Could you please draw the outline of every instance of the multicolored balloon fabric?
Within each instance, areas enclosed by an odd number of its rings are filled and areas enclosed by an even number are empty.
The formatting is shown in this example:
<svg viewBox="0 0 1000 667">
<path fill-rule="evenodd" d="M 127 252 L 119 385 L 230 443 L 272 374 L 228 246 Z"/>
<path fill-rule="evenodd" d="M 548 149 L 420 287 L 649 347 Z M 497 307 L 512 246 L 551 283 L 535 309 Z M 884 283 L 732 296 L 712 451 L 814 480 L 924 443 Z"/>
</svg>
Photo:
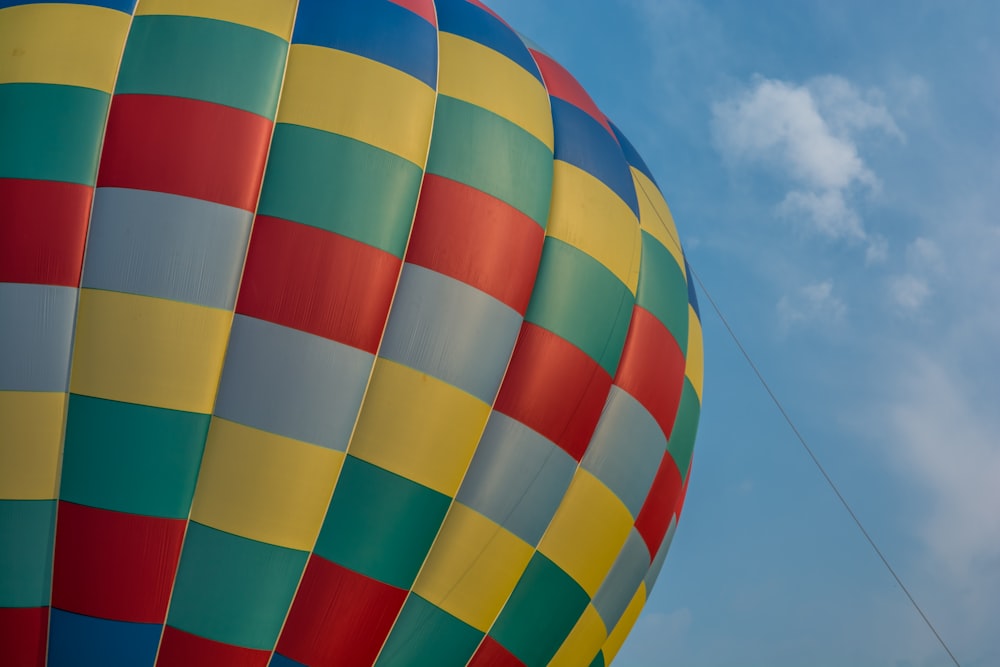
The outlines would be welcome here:
<svg viewBox="0 0 1000 667">
<path fill-rule="evenodd" d="M 647 165 L 569 73 L 477 0 L 92 0 L 56 4 L 0 0 L 0 665 L 7 667 L 465 667 L 602 667 L 615 657 L 660 571 L 686 493 L 703 385 L 702 335 L 696 299 L 671 214 Z"/>
</svg>

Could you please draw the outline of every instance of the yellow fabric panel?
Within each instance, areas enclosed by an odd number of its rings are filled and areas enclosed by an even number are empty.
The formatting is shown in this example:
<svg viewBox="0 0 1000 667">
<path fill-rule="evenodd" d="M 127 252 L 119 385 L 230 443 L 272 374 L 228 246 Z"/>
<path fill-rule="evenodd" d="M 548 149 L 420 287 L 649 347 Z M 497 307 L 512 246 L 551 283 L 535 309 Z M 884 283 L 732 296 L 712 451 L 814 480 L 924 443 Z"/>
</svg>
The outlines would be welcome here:
<svg viewBox="0 0 1000 667">
<path fill-rule="evenodd" d="M 214 402 L 233 316 L 232 312 L 179 302 L 110 291 L 81 289 L 70 385 L 72 393 L 120 401 L 201 413 L 210 413 Z"/>
<path fill-rule="evenodd" d="M 136 10 L 136 15 L 177 15 L 210 18 L 248 26 L 273 34 L 285 40 L 290 39 L 297 0 L 139 0 Z"/>
<path fill-rule="evenodd" d="M 593 597 L 612 566 L 631 529 L 633 521 L 627 508 L 610 489 L 589 472 L 581 468 L 576 473 L 567 492 L 539 546 L 539 551 L 568 573 Z"/>
<path fill-rule="evenodd" d="M 387 359 L 380 358 L 376 361 L 370 385 L 349 450 L 350 454 L 447 495 L 453 497 L 457 491 L 485 426 L 491 408 L 476 398 L 446 383 Z"/>
<path fill-rule="evenodd" d="M 0 499 L 25 500 L 44 500 L 58 498 L 58 483 L 59 461 L 63 438 L 67 398 L 67 394 L 63 392 L 28 392 L 2 391 L 0 395 L 0 484 Z"/>
<path fill-rule="evenodd" d="M 456 502 L 452 507 L 413 588 L 414 592 L 482 632 L 487 632 L 523 573 L 534 551 L 528 544 L 477 512 Z"/>
<path fill-rule="evenodd" d="M 0 9 L 0 83 L 46 83 L 85 87 L 112 93 L 125 40 L 130 23 L 130 17 L 120 12 L 95 6 L 68 4 L 32 4 Z"/>
<path fill-rule="evenodd" d="M 315 128 L 357 139 L 405 158 L 421 167 L 425 167 L 433 119 L 435 93 L 427 85 L 405 73 L 383 64 L 354 54 L 311 45 L 293 44 L 291 48 L 276 121 Z"/>
<path fill-rule="evenodd" d="M 689 305 L 689 324 L 687 352 L 685 374 L 690 380 L 701 402 L 702 394 L 704 379 L 704 355 L 703 334 L 700 320 L 693 307 Z"/>
<path fill-rule="evenodd" d="M 617 624 L 608 637 L 602 648 L 606 664 L 610 664 L 621 648 L 624 642 L 637 620 L 646 602 L 646 590 L 644 581 L 639 587 Z"/>
<path fill-rule="evenodd" d="M 637 289 L 641 254 L 641 231 L 633 212 L 615 193 L 598 179 L 576 166 L 555 160 L 551 208 L 546 233 L 575 247 L 595 258 L 623 282 L 634 296 Z"/>
<path fill-rule="evenodd" d="M 684 264 L 679 237 L 674 220 L 668 206 L 656 185 L 644 174 L 637 169 L 631 168 L 633 179 L 635 183 L 640 210 L 640 222 L 641 228 L 658 240 L 663 246 L 669 250 L 683 270 Z"/>
<path fill-rule="evenodd" d="M 607 636 L 607 631 L 600 616 L 594 607 L 588 604 L 573 630 L 564 642 L 552 660 L 548 663 L 548 667 L 577 667 L 590 664 L 601 648 Z"/>
<path fill-rule="evenodd" d="M 541 82 L 507 57 L 482 44 L 454 34 L 441 32 L 439 38 L 440 61 L 439 70 L 439 90 L 442 94 L 469 102 L 493 112 L 519 126 L 540 140 L 551 150 L 554 145 L 554 133 L 549 98 Z"/>
<path fill-rule="evenodd" d="M 192 519 L 221 530 L 262 542 L 305 551 L 314 548 L 344 457 L 341 452 L 279 436 L 213 416 L 192 507 Z"/>
</svg>

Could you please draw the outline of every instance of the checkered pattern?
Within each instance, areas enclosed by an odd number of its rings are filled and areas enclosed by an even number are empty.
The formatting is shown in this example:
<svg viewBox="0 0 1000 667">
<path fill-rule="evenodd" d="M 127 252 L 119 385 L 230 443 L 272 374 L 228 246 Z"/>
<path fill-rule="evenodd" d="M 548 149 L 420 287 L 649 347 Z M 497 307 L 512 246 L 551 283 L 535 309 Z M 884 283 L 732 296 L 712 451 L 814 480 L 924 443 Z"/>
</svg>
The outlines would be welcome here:
<svg viewBox="0 0 1000 667">
<path fill-rule="evenodd" d="M 686 491 L 703 384 L 701 322 L 673 220 L 648 167 L 572 76 L 477 0 L 100 0 L 54 4 L 0 0 L 0 509 L 0 663 L 29 666 L 99 664 L 110 667 L 392 665 L 532 667 L 606 665 L 613 659 L 660 571 Z"/>
</svg>

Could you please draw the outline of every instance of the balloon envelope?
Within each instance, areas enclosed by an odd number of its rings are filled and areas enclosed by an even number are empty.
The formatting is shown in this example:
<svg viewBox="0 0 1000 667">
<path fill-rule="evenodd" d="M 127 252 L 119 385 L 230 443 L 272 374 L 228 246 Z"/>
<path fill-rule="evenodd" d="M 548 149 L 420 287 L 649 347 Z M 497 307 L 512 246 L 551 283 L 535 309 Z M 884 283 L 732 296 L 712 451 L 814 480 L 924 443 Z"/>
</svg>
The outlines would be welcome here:
<svg viewBox="0 0 1000 667">
<path fill-rule="evenodd" d="M 701 401 L 702 343 L 697 303 L 670 213 L 643 159 L 569 74 L 476 0 L 276 0 L 272 2 L 123 0 L 54 4 L 0 1 L 0 664 L 65 666 L 605 665 L 615 656 L 659 572 L 684 498 Z"/>
</svg>

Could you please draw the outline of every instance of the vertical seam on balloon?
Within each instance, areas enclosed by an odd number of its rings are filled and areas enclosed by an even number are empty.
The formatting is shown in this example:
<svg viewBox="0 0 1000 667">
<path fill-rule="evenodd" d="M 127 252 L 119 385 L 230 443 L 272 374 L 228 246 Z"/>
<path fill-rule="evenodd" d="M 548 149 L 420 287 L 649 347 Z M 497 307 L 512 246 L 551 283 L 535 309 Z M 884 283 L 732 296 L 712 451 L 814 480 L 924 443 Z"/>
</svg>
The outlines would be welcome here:
<svg viewBox="0 0 1000 667">
<path fill-rule="evenodd" d="M 229 332 L 225 349 L 222 353 L 223 361 L 216 379 L 216 388 L 211 409 L 207 415 L 209 419 L 197 471 L 195 477 L 195 485 L 184 526 L 177 563 L 175 567 L 165 610 L 153 663 L 153 667 L 158 663 L 174 593 L 188 531 L 190 526 L 198 479 L 201 475 L 201 469 L 207 447 L 222 378 L 225 368 L 225 360 L 231 339 L 232 328 L 241 287 L 251 240 L 256 219 L 270 155 L 279 107 L 286 77 L 292 37 L 297 16 L 299 0 L 295 0 L 291 25 L 289 29 L 284 66 L 271 121 L 271 132 L 264 161 L 261 168 L 257 197 L 252 213 L 240 275 L 231 307 Z M 229 21 L 235 25 L 244 25 L 233 22 Z"/>
<path fill-rule="evenodd" d="M 400 266 L 376 350 L 373 356 L 366 383 L 343 454 L 344 458 L 338 470 L 327 501 L 323 520 L 311 547 L 308 551 L 306 561 L 294 590 L 277 635 L 268 660 L 268 665 L 273 660 L 292 609 L 294 605 L 320 536 L 342 473 L 369 391 L 382 344 L 395 300 L 405 263 L 406 251 L 409 246 L 426 175 L 426 170 L 431 148 L 431 142 L 439 95 L 440 56 L 439 31 L 436 5 L 431 1 L 435 14 L 434 30 L 438 37 L 436 57 L 437 69 L 434 90 L 434 101 L 427 138 L 427 144 L 421 172 L 420 183 L 414 203 L 407 238 L 400 261 Z"/>
<path fill-rule="evenodd" d="M 351 434 L 345 449 L 345 462 L 366 402 L 381 348 L 396 299 L 403 270 L 405 269 L 407 253 L 412 237 L 427 174 L 427 167 L 432 148 L 435 122 L 440 98 L 440 75 L 441 71 L 440 24 L 436 2 L 431 0 L 431 5 L 434 11 L 436 46 L 436 72 L 434 94 L 434 102 L 421 180 L 413 210 L 408 237 L 401 258 L 400 269 L 378 345 L 364 393 L 358 408 Z M 403 604 L 398 611 L 371 664 L 376 665 L 388 639 L 402 614 L 402 610 L 409 595 L 409 590 Z M 328 513 L 337 486 L 335 485 L 326 509 Z"/>
<path fill-rule="evenodd" d="M 640 250 L 639 254 L 640 258 L 639 263 L 639 276 L 641 276 L 642 266 L 642 259 L 641 230 L 641 214 L 636 214 L 636 225 L 638 234 L 634 237 L 633 244 L 638 243 L 640 244 Z M 624 155 L 624 151 L 622 151 L 625 158 L 626 164 L 629 170 L 629 175 L 631 178 L 634 190 L 635 190 L 637 198 L 639 193 L 637 187 L 642 188 L 642 184 L 638 180 L 632 173 L 632 168 L 628 161 L 627 157 Z M 618 558 L 619 558 L 627 543 L 627 536 L 626 541 L 620 546 L 618 552 L 615 557 L 611 562 L 611 566 L 608 571 L 604 574 L 605 579 L 610 572 Z M 613 626 L 605 628 L 606 634 L 601 646 L 606 642 L 611 633 L 614 629 L 614 625 L 617 625 L 617 620 Z M 636 516 L 632 516 L 632 525 L 629 531 L 635 530 L 635 523 L 638 517 L 638 512 Z M 632 296 L 634 296 L 633 305 L 633 314 L 634 312 L 634 305 L 637 301 L 638 295 L 638 283 L 637 281 L 636 293 Z M 569 635 L 563 640 L 563 644 L 560 645 L 560 650 L 565 643 L 565 642 L 569 637 L 572 634 L 573 630 L 571 630 Z M 652 553 L 650 558 L 651 565 L 654 559 L 655 561 L 656 553 Z M 593 604 L 593 597 L 588 595 L 589 599 L 588 606 Z M 615 140 L 616 144 L 618 144 L 621 150 L 621 144 L 616 135 Z M 605 348 L 605 353 L 607 350 L 607 346 L 610 342 L 610 338 L 606 341 Z M 669 444 L 669 433 L 664 433 L 668 443 Z M 668 449 L 664 451 L 664 456 L 670 455 Z M 578 465 L 578 471 L 582 466 L 582 456 L 581 461 Z M 619 305 L 619 314 L 620 314 L 622 302 Z M 648 199 L 648 195 L 643 188 L 643 194 L 647 194 L 646 195 Z M 581 617 L 577 619 L 577 624 L 578 624 L 582 615 L 581 613 Z M 599 653 L 603 648 L 598 648 Z M 591 443 L 593 439 L 593 433 L 591 437 Z M 631 274 L 631 263 L 629 273 Z M 605 405 L 608 403 L 606 398 Z M 630 319 L 630 328 L 631 326 L 631 317 Z M 540 544 L 542 540 L 539 540 L 539 544 Z M 556 511 L 558 514 L 558 507 Z M 576 626 L 574 624 L 574 631 Z M 597 477 L 598 481 L 601 480 Z M 601 589 L 598 587 L 598 591 Z M 588 444 L 588 450 L 589 448 L 589 443 Z M 631 515 L 631 512 L 628 513 Z M 575 479 L 575 472 L 574 477 Z M 655 207 L 654 210 L 655 213 Z M 620 364 L 620 358 L 619 361 Z M 613 380 L 614 383 L 614 377 Z M 551 527 L 551 521 L 550 524 Z M 603 618 L 602 621 L 603 624 Z"/>
<path fill-rule="evenodd" d="M 545 529 L 535 545 L 533 545 L 532 558 L 534 557 L 534 554 L 539 553 L 539 546 L 547 535 L 555 517 L 557 515 L 565 500 L 565 493 L 564 493 L 548 522 Z M 495 626 L 498 619 L 499 619 L 510 600 L 516 587 L 515 583 L 515 588 L 511 590 L 503 604 L 486 632 L 477 647 L 477 652 L 485 641 L 486 637 L 490 636 L 490 633 Z M 580 460 L 576 462 L 573 475 L 570 479 L 570 483 L 567 487 L 567 491 L 576 479 L 578 471 L 581 469 L 582 465 L 583 455 L 581 455 Z M 639 218 L 637 214 L 635 217 L 637 231 L 639 232 L 633 240 L 633 245 L 638 242 L 641 243 L 641 231 L 639 228 Z M 623 294 L 620 299 L 617 311 L 616 318 L 621 315 L 622 307 L 626 300 L 624 294 Z M 586 609 L 586 606 L 577 620 L 570 632 L 559 646 L 560 649 L 575 628 Z M 606 353 L 609 347 L 612 337 L 609 333 L 609 335 L 605 342 L 604 349 L 603 347 L 601 358 L 603 358 L 605 351 Z M 599 362 L 592 370 L 590 376 L 591 380 L 602 367 Z M 549 92 L 548 87 L 545 83 L 544 73 L 542 76 L 543 84 L 546 88 L 546 92 Z M 630 262 L 629 269 L 629 274 L 631 273 L 634 260 Z M 592 597 L 588 594 L 588 607 L 592 602 Z M 523 570 L 517 582 L 520 582 L 520 579 L 524 574 L 526 570 Z M 588 449 L 593 437 L 593 432 L 588 443 Z M 532 57 L 535 61 L 534 55 L 529 48 L 529 53 Z M 628 289 L 628 285 L 625 285 L 627 291 L 631 294 L 631 290 Z M 640 246 L 640 267 L 641 265 L 641 244 Z M 635 294 L 633 294 L 633 306 L 634 308 Z M 551 93 L 549 93 L 550 101 L 550 109 L 551 107 Z M 472 658 L 470 658 L 469 663 L 465 666 L 468 667 L 471 662 Z M 551 192 L 554 194 L 554 182 Z M 616 144 L 618 143 L 617 137 L 614 137 Z M 612 383 L 614 379 L 614 374 L 612 374 Z M 627 166 L 628 163 L 626 157 L 625 162 Z M 607 397 L 605 397 L 605 405 L 607 401 Z M 550 204 L 550 213 L 551 211 L 551 202 Z M 576 406 L 579 407 L 579 401 Z M 541 70 L 539 67 L 539 71 L 541 74 Z M 548 238 L 548 234 L 546 234 L 546 238 Z M 564 427 L 563 433 L 565 433 L 565 429 Z M 539 475 L 541 469 L 539 467 Z M 579 581 L 575 583 L 579 585 Z M 610 635 L 610 630 L 607 631 Z M 473 657 L 476 655 L 473 652 Z M 536 60 L 536 67 L 538 66 Z M 549 455 L 551 457 L 551 451 Z M 630 174 L 631 176 L 631 169 Z M 634 251 L 633 256 L 634 258 Z M 620 356 L 619 361 L 620 363 Z"/>
<path fill-rule="evenodd" d="M 100 136 L 97 163 L 94 167 L 90 206 L 86 220 L 87 231 L 81 256 L 80 273 L 77 279 L 76 300 L 71 327 L 72 335 L 68 363 L 65 395 L 66 399 L 63 414 L 61 439 L 56 466 L 56 487 L 55 510 L 53 519 L 52 556 L 51 570 L 49 580 L 50 589 L 46 628 L 44 666 L 48 667 L 50 655 L 50 646 L 54 589 L 55 585 L 56 546 L 59 510 L 61 493 L 61 480 L 68 425 L 68 417 L 72 383 L 73 357 L 75 353 L 76 333 L 83 287 L 82 283 L 96 197 L 97 186 L 111 109 L 128 39 L 132 26 L 138 1 L 136 0 L 128 17 L 128 24 L 125 31 L 115 71 L 115 84 L 108 95 L 108 101 Z"/>
<path fill-rule="evenodd" d="M 482 438 L 485 433 L 485 429 L 495 411 L 495 404 L 505 381 L 512 361 L 518 348 L 518 342 L 525 323 L 525 318 L 527 306 L 522 318 L 521 328 L 509 355 L 508 360 L 496 392 L 494 395 L 483 431 L 480 436 L 473 454 L 473 458 L 480 445 L 482 444 Z M 448 510 L 430 547 L 418 573 L 411 587 L 411 593 L 423 570 L 439 538 L 444 525 L 450 515 L 455 504 L 458 494 L 471 466 L 471 458 L 470 462 L 466 469 L 455 495 L 451 500 Z M 514 34 L 525 49 L 532 61 L 539 75 L 545 95 L 545 100 L 549 110 L 549 114 L 550 122 L 553 118 L 551 103 L 551 94 L 547 85 L 544 77 L 531 49 L 520 34 L 500 19 L 503 24 Z M 489 631 L 495 623 L 496 620 L 509 599 L 509 594 L 508 597 L 501 606 L 496 616 L 491 623 L 489 628 L 484 632 L 477 645 L 466 662 L 466 667 L 469 665 L 489 635 Z M 544 227 L 547 228 L 548 223 L 551 212 L 553 197 L 553 189 L 550 182 L 549 193 L 549 209 L 547 213 Z M 450 593 L 470 571 L 472 566 L 470 565 L 462 574 L 448 592 Z M 552 159 L 551 164 L 554 171 L 555 159 L 554 155 L 555 145 L 555 129 L 552 123 L 553 135 Z M 543 260 L 543 251 L 539 256 L 538 266 L 536 266 L 536 271 L 535 280 L 537 280 L 537 274 Z M 493 530 L 495 535 L 505 528 L 500 524 L 496 524 L 496 526 Z M 546 464 L 553 454 L 553 450 L 549 450 L 545 460 Z M 546 228 L 542 241 L 543 249 L 545 240 L 549 237 Z M 535 474 L 535 480 L 541 472 L 544 465 L 539 467 Z M 476 561 L 485 552 L 486 548 L 484 547 L 477 556 Z M 506 514 L 508 518 L 515 510 L 517 505 Z M 524 570 L 520 573 L 523 577 Z"/>
<path fill-rule="evenodd" d="M 683 258 L 683 250 L 678 239 L 661 217 L 650 195 L 641 180 L 633 174 L 632 176 L 634 185 L 638 186 L 637 196 L 641 190 L 642 196 L 646 199 L 657 221 L 666 233 L 667 236 Z M 645 584 L 645 580 L 668 538 L 670 532 L 669 527 L 661 541 L 660 547 L 655 552 L 651 554 L 650 563 L 645 575 L 633 593 L 633 598 Z M 603 651 L 611 635 L 617 628 L 623 617 L 619 617 L 614 626 L 608 629 L 608 634 L 599 651 Z M 671 523 L 676 524 L 680 520 L 675 507 L 671 512 Z M 668 450 L 664 452 L 664 457 L 669 455 L 669 434 L 664 434 L 667 436 Z M 646 589 L 646 602 L 650 592 L 650 588 Z M 687 273 L 684 269 L 685 280 L 688 280 Z M 687 361 L 687 353 L 684 360 Z M 688 376 L 685 371 L 685 378 Z M 635 525 L 633 520 L 633 530 Z M 690 462 L 688 467 L 690 471 Z"/>
<path fill-rule="evenodd" d="M 517 347 L 515 338 L 515 343 L 512 347 L 507 359 L 507 363 L 501 376 L 500 381 L 497 386 L 497 389 L 493 396 L 490 406 L 490 410 L 481 430 L 471 457 L 469 462 L 466 467 L 455 493 L 455 495 L 450 498 L 448 507 L 439 525 L 436 533 L 428 548 L 426 553 L 416 574 L 407 591 L 407 595 L 406 600 L 409 600 L 411 595 L 419 595 L 414 592 L 414 588 L 419 580 L 420 576 L 429 560 L 432 553 L 440 538 L 444 526 L 452 512 L 452 510 L 457 501 L 456 500 L 461 485 L 468 473 L 472 458 L 474 457 L 476 451 L 481 443 L 486 427 L 489 422 L 489 418 L 493 413 L 493 409 L 501 388 L 510 366 L 511 360 L 513 359 L 514 351 Z M 391 636 L 402 614 L 402 607 L 401 607 L 389 630 L 386 634 L 378 653 L 375 658 L 373 664 L 376 664 Z M 520 40 L 520 36 L 504 21 L 498 17 L 490 10 L 486 10 L 496 18 L 497 18 Z M 549 105 L 550 109 L 549 117 L 551 118 L 551 101 L 543 78 L 542 84 L 545 94 L 546 101 Z M 452 587 L 449 592 L 458 586 L 464 576 L 470 571 L 472 566 L 470 565 L 456 583 Z M 494 535 L 498 534 L 503 528 L 498 524 L 494 529 Z M 549 208 L 551 211 L 551 205 L 552 199 L 550 186 L 549 193 Z M 539 255 L 539 263 L 536 267 L 536 277 L 537 275 L 537 270 L 541 263 L 541 252 Z M 476 560 L 486 551 L 486 548 L 482 548 Z M 521 316 L 522 328 L 524 321 L 524 316 L 522 313 Z M 440 71 L 440 47 L 439 50 L 439 60 L 438 65 Z M 530 56 L 530 49 L 525 45 L 526 50 Z M 480 639 L 480 644 L 486 636 L 484 632 L 484 637 Z M 440 44 L 440 27 L 438 32 Z M 537 63 L 535 63 L 536 69 L 538 69 Z M 546 216 L 546 221 L 547 223 L 548 216 Z M 477 644 L 476 650 L 478 650 L 478 646 Z M 474 657 L 475 652 L 474 650 L 473 655 Z M 541 73 L 539 68 L 539 74 Z M 534 61 L 533 55 L 532 60 Z"/>
</svg>

